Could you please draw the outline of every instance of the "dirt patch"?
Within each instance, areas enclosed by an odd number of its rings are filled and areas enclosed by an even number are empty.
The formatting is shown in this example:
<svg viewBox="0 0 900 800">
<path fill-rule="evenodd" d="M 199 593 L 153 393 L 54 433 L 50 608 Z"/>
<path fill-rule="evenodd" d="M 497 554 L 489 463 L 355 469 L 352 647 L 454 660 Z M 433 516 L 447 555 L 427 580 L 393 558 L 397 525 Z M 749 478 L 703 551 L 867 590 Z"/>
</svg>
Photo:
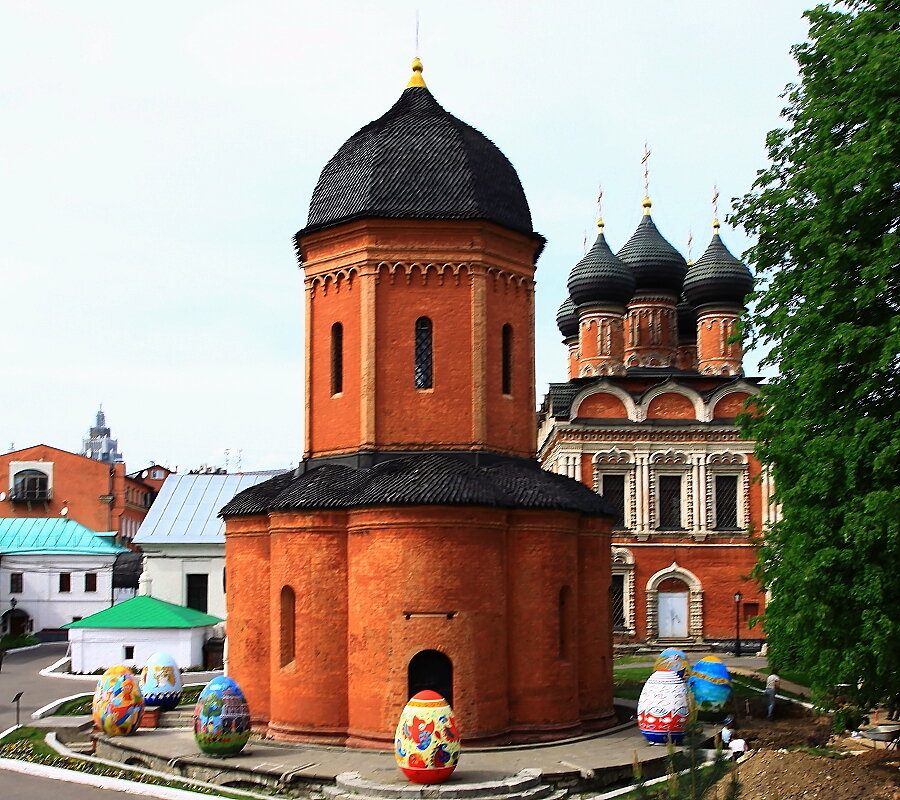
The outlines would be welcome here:
<svg viewBox="0 0 900 800">
<path fill-rule="evenodd" d="M 831 737 L 832 723 L 830 716 L 816 714 L 795 704 L 779 703 L 774 720 L 766 720 L 763 703 L 744 704 L 736 718 L 736 734 L 746 740 L 753 754 L 738 766 L 742 800 L 900 800 L 900 751 L 866 748 L 869 743 L 847 737 Z M 827 748 L 847 754 L 842 758 L 828 757 L 788 748 L 828 746 Z M 727 779 L 718 786 L 719 797 L 726 797 Z"/>
</svg>

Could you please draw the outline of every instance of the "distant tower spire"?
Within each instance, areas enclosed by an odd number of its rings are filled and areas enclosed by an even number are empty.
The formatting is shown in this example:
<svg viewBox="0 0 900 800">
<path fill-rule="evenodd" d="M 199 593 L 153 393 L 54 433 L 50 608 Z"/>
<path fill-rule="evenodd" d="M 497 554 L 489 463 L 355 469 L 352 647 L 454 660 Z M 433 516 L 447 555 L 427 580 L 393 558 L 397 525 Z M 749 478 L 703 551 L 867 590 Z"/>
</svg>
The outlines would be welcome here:
<svg viewBox="0 0 900 800">
<path fill-rule="evenodd" d="M 90 428 L 88 436 L 83 439 L 82 455 L 92 459 L 108 463 L 115 463 L 125 461 L 122 455 L 118 450 L 117 440 L 111 438 L 110 428 L 106 424 L 105 416 L 101 404 L 96 415 L 95 425 Z"/>
</svg>

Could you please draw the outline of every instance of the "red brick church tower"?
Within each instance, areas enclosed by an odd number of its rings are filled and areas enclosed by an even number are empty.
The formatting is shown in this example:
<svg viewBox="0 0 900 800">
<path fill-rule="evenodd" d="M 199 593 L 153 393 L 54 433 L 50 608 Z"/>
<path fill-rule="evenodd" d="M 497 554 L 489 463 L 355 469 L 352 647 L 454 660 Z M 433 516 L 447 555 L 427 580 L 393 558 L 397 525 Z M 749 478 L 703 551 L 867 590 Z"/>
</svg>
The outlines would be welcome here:
<svg viewBox="0 0 900 800">
<path fill-rule="evenodd" d="M 377 747 L 391 745 L 398 714 L 411 694 L 428 687 L 449 698 L 466 742 L 491 744 L 559 738 L 612 725 L 609 515 L 604 501 L 579 482 L 538 469 L 534 446 L 534 268 L 545 240 L 534 231 L 525 195 L 513 166 L 488 138 L 445 111 L 425 86 L 417 59 L 409 85 L 391 110 L 353 135 L 324 168 L 311 200 L 308 224 L 294 237 L 306 287 L 306 448 L 298 470 L 244 491 L 225 507 L 229 669 L 246 693 L 255 725 L 277 738 Z"/>
<path fill-rule="evenodd" d="M 741 345 L 733 336 L 753 281 L 750 272 L 722 243 L 717 220 L 710 245 L 696 263 L 689 264 L 659 232 L 650 214 L 650 199 L 645 197 L 643 218 L 632 236 L 615 255 L 607 244 L 602 224 L 595 244 L 572 270 L 568 282 L 569 295 L 558 310 L 557 322 L 568 349 L 568 382 L 551 384 L 541 411 L 538 454 L 546 469 L 573 477 L 594 489 L 614 508 L 611 599 L 615 642 L 626 645 L 730 648 L 739 636 L 745 648 L 758 650 L 764 634 L 750 622 L 764 610 L 765 597 L 751 576 L 764 529 L 774 518 L 770 482 L 754 456 L 754 442 L 743 438 L 734 420 L 757 390 L 758 379 L 744 377 Z"/>
</svg>

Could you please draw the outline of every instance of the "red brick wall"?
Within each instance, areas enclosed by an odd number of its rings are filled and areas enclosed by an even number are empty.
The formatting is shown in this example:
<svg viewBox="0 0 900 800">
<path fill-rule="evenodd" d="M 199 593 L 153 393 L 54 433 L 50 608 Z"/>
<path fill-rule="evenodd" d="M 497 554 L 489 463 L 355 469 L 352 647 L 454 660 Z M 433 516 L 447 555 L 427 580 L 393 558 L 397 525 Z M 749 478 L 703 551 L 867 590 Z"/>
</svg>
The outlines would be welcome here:
<svg viewBox="0 0 900 800">
<path fill-rule="evenodd" d="M 464 736 L 468 742 L 497 743 L 515 739 L 551 738 L 613 723 L 608 595 L 609 581 L 608 522 L 557 512 L 516 512 L 474 507 L 404 507 L 359 510 L 346 513 L 275 514 L 227 521 L 229 670 L 245 691 L 255 723 L 269 721 L 268 731 L 279 738 L 341 742 L 362 746 L 390 747 L 397 718 L 407 699 L 408 664 L 416 653 L 430 648 L 446 654 L 453 664 L 454 707 Z M 295 589 L 296 659 L 284 666 L 280 654 L 280 592 L 285 583 Z M 568 621 L 568 646 L 560 650 L 560 620 Z M 560 589 L 569 586 L 567 614 L 560 615 Z M 270 526 L 268 538 L 259 528 Z"/>
</svg>

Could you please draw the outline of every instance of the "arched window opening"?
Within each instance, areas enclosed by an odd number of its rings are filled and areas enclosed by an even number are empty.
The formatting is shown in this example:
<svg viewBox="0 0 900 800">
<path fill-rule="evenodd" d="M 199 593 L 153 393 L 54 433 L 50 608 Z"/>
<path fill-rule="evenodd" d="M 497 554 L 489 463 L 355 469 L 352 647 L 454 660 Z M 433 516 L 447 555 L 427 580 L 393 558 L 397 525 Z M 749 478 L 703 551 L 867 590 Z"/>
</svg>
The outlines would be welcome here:
<svg viewBox="0 0 900 800">
<path fill-rule="evenodd" d="M 433 329 L 431 320 L 426 317 L 420 317 L 415 324 L 415 351 L 414 380 L 416 389 L 431 389 L 433 385 Z"/>
<path fill-rule="evenodd" d="M 295 659 L 295 594 L 292 588 L 288 586 L 284 586 L 281 591 L 280 602 L 280 665 L 284 667 Z"/>
<path fill-rule="evenodd" d="M 563 586 L 560 590 L 558 604 L 559 646 L 559 658 L 566 661 L 571 661 L 572 640 L 574 633 L 574 613 L 572 591 L 569 586 Z"/>
<path fill-rule="evenodd" d="M 343 390 L 343 328 L 341 323 L 337 322 L 332 325 L 331 332 L 331 391 L 332 395 L 340 394 Z"/>
<path fill-rule="evenodd" d="M 16 473 L 10 499 L 21 501 L 45 501 L 51 499 L 51 494 L 49 486 L 49 478 L 47 474 L 39 470 L 33 469 L 25 469 Z"/>
<path fill-rule="evenodd" d="M 444 697 L 451 706 L 453 705 L 453 667 L 450 658 L 438 650 L 423 650 L 414 655 L 408 666 L 408 696 L 411 697 L 423 690 L 432 690 Z"/>
<path fill-rule="evenodd" d="M 501 381 L 502 385 L 502 393 L 507 395 L 512 393 L 512 354 L 513 330 L 511 324 L 504 324 L 502 331 L 502 348 L 501 363 L 502 377 Z"/>
</svg>

